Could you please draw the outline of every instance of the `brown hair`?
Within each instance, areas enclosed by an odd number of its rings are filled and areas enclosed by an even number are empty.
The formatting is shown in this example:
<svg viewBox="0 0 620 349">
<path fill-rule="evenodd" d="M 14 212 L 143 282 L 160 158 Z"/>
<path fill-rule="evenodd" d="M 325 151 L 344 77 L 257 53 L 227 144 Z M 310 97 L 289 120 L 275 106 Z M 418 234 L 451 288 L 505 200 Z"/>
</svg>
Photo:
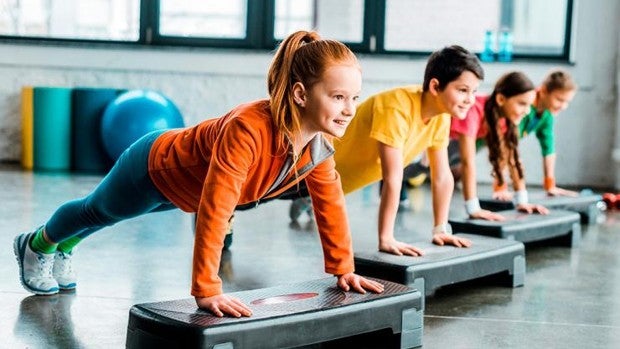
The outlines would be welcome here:
<svg viewBox="0 0 620 349">
<path fill-rule="evenodd" d="M 488 129 L 486 140 L 489 151 L 489 160 L 494 168 L 492 173 L 500 186 L 504 184 L 504 180 L 501 170 L 503 162 L 511 168 L 516 168 L 520 179 L 523 178 L 523 170 L 518 151 L 518 126 L 508 118 L 500 114 L 499 107 L 496 100 L 496 96 L 500 94 L 508 98 L 530 91 L 535 90 L 535 86 L 529 78 L 521 72 L 511 72 L 504 75 L 497 81 L 493 91 L 484 105 L 484 114 Z M 505 119 L 507 131 L 502 140 L 498 126 L 498 122 L 501 118 Z"/>
<path fill-rule="evenodd" d="M 549 73 L 542 82 L 542 86 L 550 93 L 556 90 L 560 90 L 565 91 L 565 90 L 572 91 L 577 89 L 577 86 L 573 79 L 569 73 L 563 70 L 554 70 Z"/>
<path fill-rule="evenodd" d="M 329 66 L 341 63 L 350 64 L 359 66 L 357 58 L 349 48 L 340 42 L 333 40 L 321 39 L 318 33 L 311 31 L 297 31 L 286 38 L 280 45 L 269 68 L 268 79 L 268 91 L 270 98 L 270 108 L 275 125 L 280 132 L 292 140 L 294 134 L 300 131 L 300 114 L 294 102 L 292 87 L 297 82 L 302 83 L 306 89 L 309 89 L 321 79 L 324 72 Z"/>
<path fill-rule="evenodd" d="M 430 55 L 426 65 L 423 83 L 423 91 L 428 91 L 431 79 L 436 78 L 439 83 L 439 89 L 442 90 L 451 82 L 457 80 L 463 72 L 468 71 L 474 74 L 480 80 L 484 80 L 484 72 L 476 55 L 462 47 L 457 45 L 453 45 L 434 52 Z"/>
</svg>

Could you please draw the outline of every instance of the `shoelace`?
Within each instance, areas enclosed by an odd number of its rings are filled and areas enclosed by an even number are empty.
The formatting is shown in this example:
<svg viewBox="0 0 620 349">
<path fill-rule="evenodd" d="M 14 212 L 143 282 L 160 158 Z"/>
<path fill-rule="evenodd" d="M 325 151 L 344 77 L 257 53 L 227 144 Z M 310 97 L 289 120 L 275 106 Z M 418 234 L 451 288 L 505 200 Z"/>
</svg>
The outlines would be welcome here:
<svg viewBox="0 0 620 349">
<path fill-rule="evenodd" d="M 57 268 L 61 274 L 72 274 L 73 272 L 72 267 L 72 263 L 66 261 L 71 259 L 65 255 L 66 254 L 60 253 L 60 259 L 56 262 L 58 263 Z"/>
<path fill-rule="evenodd" d="M 52 258 L 47 258 L 43 256 L 39 255 L 37 257 L 39 270 L 40 270 L 42 275 L 46 277 L 52 277 L 52 272 L 54 263 Z"/>
</svg>

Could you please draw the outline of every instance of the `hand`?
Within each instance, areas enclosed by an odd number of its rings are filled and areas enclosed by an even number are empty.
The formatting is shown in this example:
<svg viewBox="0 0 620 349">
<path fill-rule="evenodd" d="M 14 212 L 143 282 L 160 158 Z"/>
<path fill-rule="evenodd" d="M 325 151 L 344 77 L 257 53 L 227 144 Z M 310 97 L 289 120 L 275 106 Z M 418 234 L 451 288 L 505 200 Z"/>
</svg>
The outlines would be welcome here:
<svg viewBox="0 0 620 349">
<path fill-rule="evenodd" d="M 376 293 L 382 293 L 384 290 L 384 285 L 378 282 L 365 278 L 354 273 L 348 273 L 341 275 L 337 275 L 338 280 L 337 284 L 339 288 L 345 291 L 348 291 L 352 288 L 359 293 L 364 294 L 366 293 L 366 290 Z"/>
<path fill-rule="evenodd" d="M 492 221 L 504 221 L 505 217 L 500 214 L 486 210 L 480 210 L 471 214 L 470 213 L 470 218 L 478 219 L 482 219 Z"/>
<path fill-rule="evenodd" d="M 220 294 L 209 297 L 196 297 L 195 299 L 199 308 L 209 311 L 219 318 L 227 315 L 238 318 L 242 316 L 248 317 L 252 315 L 252 311 L 242 302 L 238 299 L 224 294 Z"/>
<path fill-rule="evenodd" d="M 537 213 L 545 215 L 549 213 L 549 210 L 545 207 L 541 205 L 525 203 L 526 204 L 520 204 L 516 207 L 518 211 L 529 213 L 527 214 Z"/>
<path fill-rule="evenodd" d="M 418 248 L 408 244 L 392 239 L 388 241 L 380 241 L 379 250 L 385 252 L 400 256 L 404 255 L 413 256 L 421 256 L 424 254 L 422 250 Z"/>
<path fill-rule="evenodd" d="M 579 196 L 579 193 L 575 191 L 568 190 L 557 187 L 553 187 L 546 192 L 550 196 L 560 196 L 575 197 Z"/>
<path fill-rule="evenodd" d="M 432 242 L 437 245 L 441 246 L 448 245 L 452 245 L 458 247 L 470 247 L 472 242 L 468 239 L 456 236 L 443 233 L 433 234 L 433 238 Z"/>
<path fill-rule="evenodd" d="M 497 191 L 493 192 L 492 197 L 493 199 L 503 201 L 511 201 L 513 198 L 513 192 L 507 190 L 503 190 L 501 191 Z"/>
</svg>

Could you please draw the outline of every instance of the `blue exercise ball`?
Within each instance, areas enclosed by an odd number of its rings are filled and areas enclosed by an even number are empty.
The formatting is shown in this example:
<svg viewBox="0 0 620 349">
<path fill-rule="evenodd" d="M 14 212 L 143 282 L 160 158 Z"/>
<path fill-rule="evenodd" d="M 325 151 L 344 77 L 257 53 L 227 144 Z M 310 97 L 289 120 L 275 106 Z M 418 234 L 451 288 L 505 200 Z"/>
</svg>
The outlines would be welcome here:
<svg viewBox="0 0 620 349">
<path fill-rule="evenodd" d="M 158 130 L 183 127 L 184 122 L 181 114 L 175 104 L 160 93 L 150 90 L 130 90 L 120 95 L 107 105 L 101 118 L 101 137 L 104 148 L 108 155 L 114 160 L 118 159 L 124 150 L 141 137 L 153 131 Z"/>
</svg>

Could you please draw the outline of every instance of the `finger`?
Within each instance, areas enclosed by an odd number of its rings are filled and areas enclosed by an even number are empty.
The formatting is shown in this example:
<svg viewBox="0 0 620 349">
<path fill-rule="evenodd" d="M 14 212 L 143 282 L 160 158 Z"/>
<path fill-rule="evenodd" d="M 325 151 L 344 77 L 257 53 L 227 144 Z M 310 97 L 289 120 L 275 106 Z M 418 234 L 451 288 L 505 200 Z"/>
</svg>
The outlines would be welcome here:
<svg viewBox="0 0 620 349">
<path fill-rule="evenodd" d="M 488 220 L 497 221 L 502 221 L 505 219 L 502 215 L 494 213 L 495 212 L 488 212 L 487 217 Z"/>
<path fill-rule="evenodd" d="M 240 318 L 241 317 L 241 313 L 235 309 L 236 308 L 232 306 L 232 303 L 227 303 L 229 302 L 221 304 L 220 308 L 222 311 L 223 312 L 228 315 L 236 318 Z"/>
<path fill-rule="evenodd" d="M 461 238 L 459 239 L 461 243 L 463 246 L 464 247 L 470 247 L 472 245 L 471 240 L 463 238 Z"/>
<path fill-rule="evenodd" d="M 343 290 L 346 291 L 350 290 L 349 289 L 349 287 L 344 277 L 339 277 L 337 283 L 338 287 Z"/>
<path fill-rule="evenodd" d="M 420 249 L 410 245 L 407 245 L 401 250 L 405 255 L 417 257 L 415 256 L 421 256 L 423 255 L 423 251 Z"/>
<path fill-rule="evenodd" d="M 244 303 L 240 300 L 236 298 L 232 298 L 234 308 L 244 316 L 248 316 L 248 317 L 252 315 L 252 310 Z"/>
<path fill-rule="evenodd" d="M 444 241 L 438 236 L 434 236 L 432 241 L 437 245 L 442 246 L 444 245 Z"/>
<path fill-rule="evenodd" d="M 222 317 L 224 316 L 223 312 L 219 309 L 219 307 L 215 305 L 212 305 L 208 307 L 208 310 L 212 313 L 217 317 Z"/>
<path fill-rule="evenodd" d="M 360 283 L 360 277 L 356 275 L 355 275 L 351 277 L 348 282 L 349 282 L 352 289 L 357 292 L 363 294 L 367 293 Z"/>
<path fill-rule="evenodd" d="M 364 288 L 376 293 L 380 293 L 384 291 L 384 285 L 378 282 L 366 279 L 367 278 L 362 278 L 361 281 L 362 285 Z"/>
<path fill-rule="evenodd" d="M 449 241 L 450 243 L 451 244 L 456 247 L 462 247 L 462 246 L 459 239 L 457 238 L 453 238 Z"/>
<path fill-rule="evenodd" d="M 391 253 L 399 256 L 402 256 L 403 254 L 399 248 L 397 247 L 399 246 L 391 246 Z"/>
</svg>

